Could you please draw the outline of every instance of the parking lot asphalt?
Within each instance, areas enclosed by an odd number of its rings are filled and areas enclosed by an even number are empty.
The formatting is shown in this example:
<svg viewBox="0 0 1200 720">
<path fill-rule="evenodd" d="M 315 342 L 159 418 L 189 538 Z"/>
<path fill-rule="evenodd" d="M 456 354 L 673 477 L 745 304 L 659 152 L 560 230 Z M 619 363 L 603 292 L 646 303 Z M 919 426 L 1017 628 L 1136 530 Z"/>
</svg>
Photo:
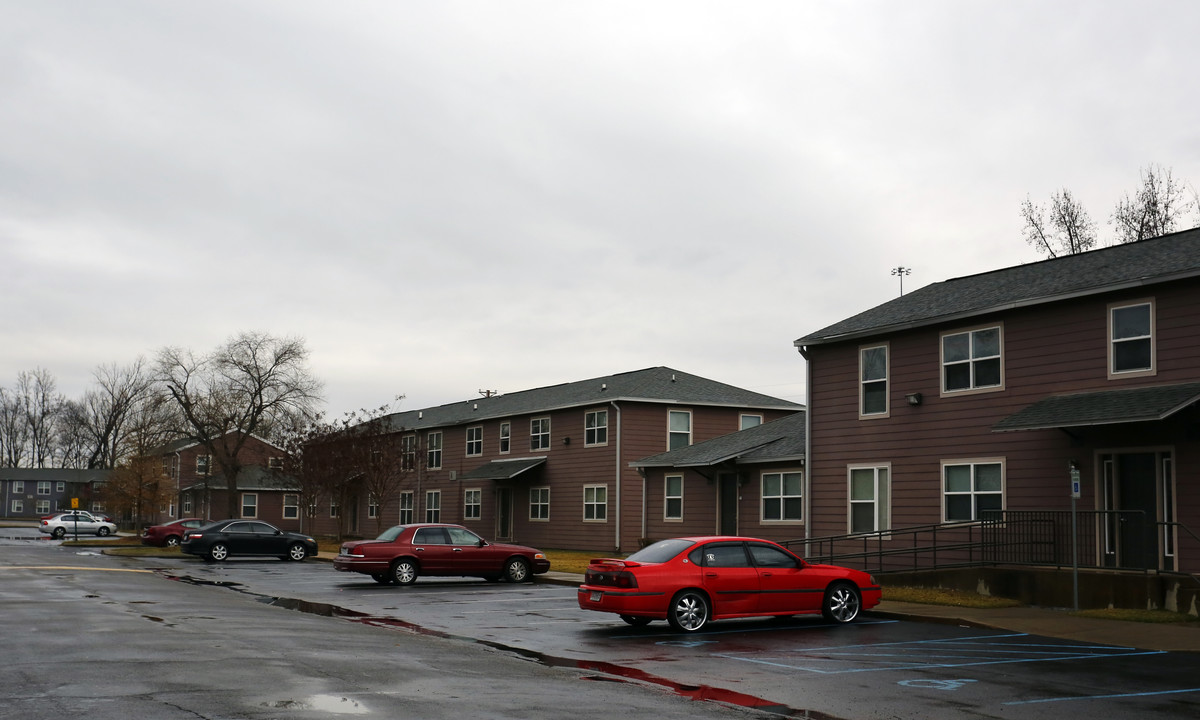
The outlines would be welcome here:
<svg viewBox="0 0 1200 720">
<path fill-rule="evenodd" d="M 1003 608 L 974 608 L 887 601 L 885 586 L 883 602 L 869 612 L 874 616 L 1005 630 L 1039 636 L 1074 640 L 1087 643 L 1163 651 L 1200 652 L 1200 626 L 1158 623 L 1146 623 L 1083 617 L 1071 614 L 1069 610 L 1026 606 Z M 552 571 L 535 577 L 535 581 L 572 585 L 582 584 L 582 575 Z"/>
</svg>

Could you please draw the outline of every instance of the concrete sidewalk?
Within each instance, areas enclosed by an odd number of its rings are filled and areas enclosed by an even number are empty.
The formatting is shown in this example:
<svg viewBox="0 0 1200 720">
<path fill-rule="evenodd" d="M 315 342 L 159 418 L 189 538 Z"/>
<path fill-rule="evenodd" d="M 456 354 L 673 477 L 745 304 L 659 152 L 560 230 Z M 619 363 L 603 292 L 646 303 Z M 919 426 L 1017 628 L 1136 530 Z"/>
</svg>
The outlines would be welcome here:
<svg viewBox="0 0 1200 720">
<path fill-rule="evenodd" d="M 1091 644 L 1163 651 L 1200 652 L 1200 623 L 1188 625 L 1134 622 L 1073 616 L 1068 610 L 1022 606 L 1007 608 L 984 609 L 885 601 L 867 613 L 879 617 L 941 623 L 1000 630 L 1064 639 Z M 582 575 L 552 571 L 535 577 L 535 581 L 571 585 L 582 585 Z"/>
</svg>

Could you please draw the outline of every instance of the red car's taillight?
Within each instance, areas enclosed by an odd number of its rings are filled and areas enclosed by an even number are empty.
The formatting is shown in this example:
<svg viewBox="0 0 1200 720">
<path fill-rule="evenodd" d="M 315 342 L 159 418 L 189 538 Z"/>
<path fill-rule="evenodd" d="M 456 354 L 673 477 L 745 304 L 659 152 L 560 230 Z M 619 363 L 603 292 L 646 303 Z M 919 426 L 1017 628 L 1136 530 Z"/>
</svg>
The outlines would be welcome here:
<svg viewBox="0 0 1200 720">
<path fill-rule="evenodd" d="M 636 577 L 630 571 L 598 571 L 588 570 L 585 577 L 585 584 L 601 586 L 608 586 L 627 589 L 638 588 Z"/>
</svg>

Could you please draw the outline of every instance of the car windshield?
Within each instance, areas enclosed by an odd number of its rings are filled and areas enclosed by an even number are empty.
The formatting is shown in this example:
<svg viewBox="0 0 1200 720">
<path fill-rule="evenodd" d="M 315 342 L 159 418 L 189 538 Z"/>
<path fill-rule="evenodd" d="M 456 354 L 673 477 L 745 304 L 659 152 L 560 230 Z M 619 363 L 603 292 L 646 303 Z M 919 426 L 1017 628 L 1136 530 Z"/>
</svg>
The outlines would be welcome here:
<svg viewBox="0 0 1200 720">
<path fill-rule="evenodd" d="M 689 547 L 694 546 L 694 541 L 682 539 L 670 539 L 657 542 L 631 555 L 625 559 L 645 563 L 662 563 L 676 556 Z"/>
<path fill-rule="evenodd" d="M 400 525 L 398 526 L 394 526 L 386 530 L 377 537 L 376 539 L 380 541 L 384 541 L 388 542 L 393 541 L 405 530 L 405 526 Z"/>
</svg>

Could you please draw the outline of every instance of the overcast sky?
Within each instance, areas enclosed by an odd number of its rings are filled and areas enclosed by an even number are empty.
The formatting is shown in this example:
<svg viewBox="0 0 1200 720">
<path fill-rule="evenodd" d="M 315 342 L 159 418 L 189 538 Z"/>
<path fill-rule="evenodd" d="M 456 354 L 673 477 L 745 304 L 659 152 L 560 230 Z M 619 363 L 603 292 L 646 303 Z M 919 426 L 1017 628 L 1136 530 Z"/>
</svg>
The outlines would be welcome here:
<svg viewBox="0 0 1200 720">
<path fill-rule="evenodd" d="M 66 396 L 81 397 L 98 365 L 126 364 L 171 345 L 207 352 L 243 329 L 304 338 L 333 416 L 405 395 L 404 410 L 662 365 L 803 403 L 804 365 L 794 339 L 897 296 L 896 266 L 912 268 L 904 289 L 1039 259 L 1022 238 L 1021 204 L 1067 186 L 1088 207 L 1107 245 L 1111 209 L 1152 162 L 1200 185 L 1200 2 L 1171 2 L 918 2 L 564 2 L 102 1 L 0 0 L 0 386 L 12 387 L 20 371 L 46 368 Z"/>
</svg>

